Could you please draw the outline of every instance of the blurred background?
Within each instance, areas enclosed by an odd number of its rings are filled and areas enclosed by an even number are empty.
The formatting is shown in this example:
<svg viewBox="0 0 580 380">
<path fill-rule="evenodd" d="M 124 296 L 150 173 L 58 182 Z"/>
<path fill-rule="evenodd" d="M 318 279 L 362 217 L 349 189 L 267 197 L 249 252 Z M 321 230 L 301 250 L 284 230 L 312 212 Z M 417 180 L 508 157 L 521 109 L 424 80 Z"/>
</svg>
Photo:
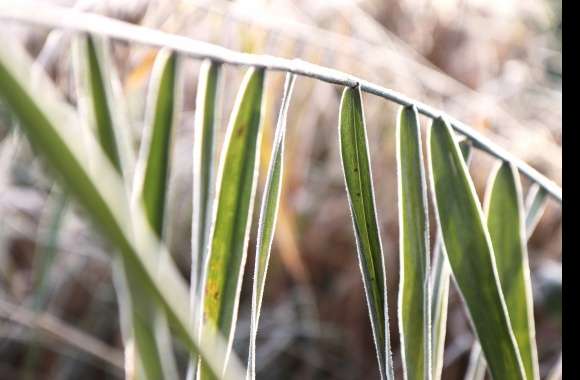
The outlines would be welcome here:
<svg viewBox="0 0 580 380">
<path fill-rule="evenodd" d="M 225 1 L 89 1 L 53 0 L 55 4 L 93 12 L 242 51 L 302 59 L 348 72 L 432 105 L 465 122 L 561 185 L 562 41 L 561 1 L 548 0 L 453 0 L 323 1 L 319 0 Z M 340 87 L 299 77 L 290 104 L 282 201 L 266 287 L 257 351 L 258 379 L 370 379 L 379 378 L 340 163 L 337 128 Z M 97 379 L 122 377 L 122 346 L 109 249 L 73 202 L 60 191 L 43 162 L 37 159 L 5 108 L 0 103 L 0 379 Z M 401 368 L 396 309 L 399 267 L 395 148 L 394 136 L 397 105 L 369 95 L 364 96 L 377 205 L 386 262 L 391 332 L 396 370 L 401 376 Z M 561 349 L 561 300 L 562 210 L 551 199 L 529 243 L 540 368 L 543 378 L 559 360 Z M 171 219 L 167 241 L 185 279 L 189 279 L 193 126 L 199 61 L 184 60 L 184 105 L 175 137 L 169 207 Z M 69 34 L 1 20 L 0 31 L 21 40 L 72 102 L 76 103 Z M 116 41 L 113 46 L 116 67 L 122 79 L 137 148 L 143 123 L 146 90 L 156 50 Z M 451 288 L 443 379 L 463 379 L 473 338 L 459 295 Z M 284 81 L 282 73 L 267 73 L 267 106 L 259 192 L 263 182 Z M 255 230 L 253 226 L 235 344 L 235 351 L 245 360 L 247 351 Z M 218 151 L 244 68 L 227 66 L 224 71 L 218 138 Z M 470 169 L 479 194 L 483 195 L 487 178 L 496 160 L 476 150 Z M 525 196 L 530 185 L 526 178 L 521 178 Z"/>
</svg>

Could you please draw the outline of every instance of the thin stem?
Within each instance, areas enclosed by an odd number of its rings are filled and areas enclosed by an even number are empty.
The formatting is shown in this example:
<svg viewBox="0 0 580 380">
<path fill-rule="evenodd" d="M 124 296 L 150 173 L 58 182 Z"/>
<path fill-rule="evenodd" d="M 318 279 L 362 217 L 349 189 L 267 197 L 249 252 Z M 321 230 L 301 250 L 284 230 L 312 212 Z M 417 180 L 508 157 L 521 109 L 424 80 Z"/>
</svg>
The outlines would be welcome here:
<svg viewBox="0 0 580 380">
<path fill-rule="evenodd" d="M 524 162 L 492 142 L 469 126 L 437 109 L 395 91 L 370 82 L 350 74 L 297 59 L 287 59 L 268 55 L 243 53 L 212 44 L 177 35 L 164 32 L 98 15 L 58 6 L 43 3 L 13 0 L 5 0 L 0 5 L 0 18 L 79 32 L 88 32 L 115 39 L 152 46 L 169 48 L 189 57 L 197 59 L 208 59 L 225 64 L 260 67 L 274 71 L 288 72 L 333 84 L 352 87 L 359 85 L 361 90 L 404 106 L 414 105 L 421 114 L 431 118 L 442 117 L 446 118 L 454 130 L 470 139 L 475 147 L 497 158 L 511 163 L 523 174 L 543 188 L 558 202 L 562 203 L 562 189 L 555 183 Z"/>
</svg>

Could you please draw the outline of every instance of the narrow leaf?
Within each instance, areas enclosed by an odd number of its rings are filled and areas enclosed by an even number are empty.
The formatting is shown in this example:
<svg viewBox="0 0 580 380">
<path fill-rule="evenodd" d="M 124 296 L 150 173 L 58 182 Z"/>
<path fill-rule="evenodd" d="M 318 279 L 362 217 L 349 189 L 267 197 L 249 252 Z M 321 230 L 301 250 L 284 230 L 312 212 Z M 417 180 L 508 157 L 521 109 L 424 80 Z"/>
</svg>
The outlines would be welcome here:
<svg viewBox="0 0 580 380">
<path fill-rule="evenodd" d="M 107 49 L 103 45 L 98 47 L 94 37 L 82 35 L 75 40 L 75 71 L 77 79 L 77 90 L 80 113 L 89 124 L 101 148 L 120 176 L 127 178 L 126 165 L 127 155 L 123 156 L 123 161 L 119 153 L 119 141 L 123 140 L 119 130 L 127 125 L 121 125 L 118 118 L 113 118 L 117 105 L 117 99 L 113 99 L 113 92 L 112 88 L 113 80 L 109 74 L 111 68 L 110 62 L 105 53 Z M 143 371 L 139 376 L 144 376 L 149 379 L 163 378 L 163 362 L 170 362 L 162 360 L 159 348 L 153 333 L 152 323 L 147 323 L 147 315 L 150 314 L 151 303 L 140 288 L 135 282 L 135 275 L 131 267 L 125 267 L 122 261 L 115 260 L 113 264 L 121 267 L 118 271 L 126 277 L 121 280 L 126 291 L 117 291 L 120 308 L 125 310 L 120 315 L 125 318 L 130 316 L 130 320 L 123 323 L 130 324 L 132 328 L 124 343 L 126 350 L 135 350 L 137 353 L 127 353 L 135 359 L 125 363 L 129 372 Z M 131 343 L 134 338 L 135 344 Z"/>
<path fill-rule="evenodd" d="M 192 308 L 196 299 L 201 297 L 202 276 L 203 265 L 208 247 L 209 231 L 211 222 L 212 196 L 214 177 L 214 161 L 216 121 L 218 109 L 217 104 L 217 94 L 220 71 L 220 64 L 207 60 L 202 63 L 198 81 L 195 115 L 193 157 L 192 242 L 190 286 L 191 303 Z M 188 369 L 188 379 L 194 379 L 198 361 L 192 361 Z M 199 328 L 201 321 L 201 310 L 191 309 L 194 317 L 194 325 Z"/>
<path fill-rule="evenodd" d="M 426 189 L 420 130 L 417 112 L 414 107 L 404 107 L 399 114 L 396 132 L 397 152 L 399 215 L 399 223 L 400 277 L 398 307 L 402 358 L 405 379 L 431 379 L 430 356 L 430 332 L 429 269 L 429 230 Z"/>
<path fill-rule="evenodd" d="M 450 271 L 446 256 L 442 251 L 444 247 L 441 240 L 441 232 L 438 227 L 434 250 L 434 260 L 432 280 L 431 316 L 432 326 L 431 346 L 432 352 L 432 375 L 433 379 L 437 380 L 441 378 L 443 366 L 443 358 L 446 333 L 450 277 Z M 462 154 L 467 166 L 469 166 L 472 146 L 468 139 L 464 142 L 460 142 L 460 147 Z"/>
<path fill-rule="evenodd" d="M 369 154 L 360 88 L 353 88 L 347 87 L 343 93 L 340 107 L 339 122 L 339 136 L 342 165 L 355 234 L 359 264 L 361 271 L 377 355 L 381 379 L 394 379 L 394 374 L 391 355 L 388 320 L 386 282 L 384 260 L 376 214 Z"/>
<path fill-rule="evenodd" d="M 288 108 L 295 80 L 294 74 L 288 74 L 286 78 L 283 96 L 274 139 L 273 146 L 260 212 L 253 285 L 249 353 L 247 379 L 252 380 L 256 378 L 255 358 L 256 338 L 265 283 L 273 238 L 277 219 L 283 173 L 283 161 L 285 134 Z"/>
<path fill-rule="evenodd" d="M 136 279 L 148 296 L 162 306 L 188 351 L 199 353 L 217 378 L 226 355 L 225 342 L 218 336 L 212 337 L 214 345 L 202 347 L 193 331 L 188 305 L 189 298 L 186 285 L 166 251 L 149 227 L 140 221 L 145 221 L 142 208 L 129 209 L 123 182 L 106 156 L 94 139 L 88 139 L 93 156 L 94 170 L 88 170 L 88 159 L 84 146 L 78 143 L 81 138 L 75 113 L 67 104 L 44 73 L 35 72 L 38 81 L 34 85 L 29 82 L 31 74 L 37 70 L 21 46 L 6 38 L 0 37 L 0 98 L 19 120 L 21 128 L 36 151 L 40 153 L 58 175 L 61 185 L 82 205 L 101 232 L 117 247 L 126 266 L 132 268 L 136 274 Z M 240 378 L 244 373 L 237 358 L 233 355 L 230 359 L 230 366 L 222 378 Z M 155 255 L 159 252 L 166 252 L 161 255 Z"/>
<path fill-rule="evenodd" d="M 530 237 L 545 207 L 545 204 L 547 200 L 547 193 L 539 185 L 533 185 L 529 191 L 526 203 L 526 223 L 527 240 Z M 468 375 L 464 378 L 474 380 L 479 379 L 483 379 L 485 375 L 486 363 L 480 348 L 479 343 L 475 342 L 471 350 L 471 355 L 478 359 L 476 360 L 470 360 L 468 367 Z M 482 367 L 484 371 L 478 370 Z"/>
<path fill-rule="evenodd" d="M 133 189 L 133 202 L 141 202 L 151 227 L 160 239 L 164 239 L 166 199 L 169 186 L 169 177 L 173 135 L 179 111 L 180 99 L 180 90 L 179 65 L 177 53 L 164 49 L 158 53 L 155 61 L 149 87 L 146 119 L 139 157 L 136 165 L 135 182 Z M 159 358 L 152 356 L 152 360 L 160 360 L 164 378 L 177 378 L 177 367 L 173 350 L 171 335 L 166 318 L 162 311 L 156 308 L 150 308 L 149 315 L 139 320 L 136 338 L 141 337 L 157 346 L 150 349 L 152 354 L 158 353 Z M 135 301 L 143 304 L 143 299 Z M 146 311 L 148 305 L 143 305 Z"/>
<path fill-rule="evenodd" d="M 539 372 L 535 339 L 535 328 L 533 312 L 533 302 L 525 232 L 523 203 L 519 178 L 516 168 L 504 161 L 490 178 L 485 202 L 486 206 L 487 224 L 493 247 L 500 282 L 505 298 L 509 316 L 526 374 L 527 380 L 539 379 Z"/>
<path fill-rule="evenodd" d="M 161 50 L 156 59 L 150 84 L 145 128 L 135 175 L 135 184 L 133 190 L 134 201 L 139 198 L 141 199 L 150 224 L 159 237 L 163 237 L 163 232 L 166 202 L 166 195 L 168 187 L 173 130 L 176 123 L 176 107 L 178 103 L 178 69 L 177 54 L 167 50 Z"/>
<path fill-rule="evenodd" d="M 241 285 L 247 253 L 247 247 L 256 187 L 260 148 L 262 100 L 265 73 L 262 68 L 251 68 L 247 73 L 240 88 L 227 130 L 217 178 L 217 194 L 210 236 L 210 249 L 208 253 L 204 291 L 203 330 L 218 330 L 224 335 L 230 351 L 233 341 L 233 336 L 236 324 Z M 202 378 L 206 378 L 206 370 L 202 367 Z"/>
<path fill-rule="evenodd" d="M 84 45 L 80 53 L 83 54 L 85 59 L 83 69 L 84 67 L 87 92 L 84 97 L 90 102 L 90 113 L 93 117 L 96 130 L 97 139 L 106 155 L 117 170 L 121 173 L 121 165 L 117 143 L 115 135 L 115 128 L 113 122 L 105 83 L 101 66 L 93 37 L 89 36 L 85 36 L 80 43 Z"/>
<path fill-rule="evenodd" d="M 490 177 L 486 196 L 487 222 L 495 253 L 502 289 L 506 297 L 506 302 L 512 326 L 528 379 L 538 379 L 539 373 L 535 340 L 535 331 L 533 315 L 533 300 L 531 289 L 527 248 L 520 228 L 523 218 L 520 214 L 523 208 L 521 201 L 521 192 L 518 173 L 506 163 L 502 163 Z M 526 215 L 525 222 L 528 238 L 533 230 L 545 205 L 546 193 L 536 185 L 530 189 L 528 196 L 529 205 Z M 466 379 L 475 380 L 483 380 L 485 375 L 486 363 L 480 348 L 479 343 L 475 342 L 470 355 L 474 358 L 470 362 Z"/>
<path fill-rule="evenodd" d="M 120 83 L 109 53 L 109 44 L 106 40 L 90 35 L 79 35 L 74 41 L 73 50 L 75 51 L 74 64 L 77 80 L 77 92 L 79 107 L 83 116 L 90 124 L 102 149 L 117 171 L 123 176 L 128 178 L 134 164 L 134 154 L 129 139 L 130 132 L 123 100 L 119 89 Z"/>
<path fill-rule="evenodd" d="M 437 118 L 430 127 L 429 152 L 432 185 L 439 224 L 446 253 L 455 281 L 466 305 L 469 316 L 482 347 L 493 377 L 497 379 L 526 379 L 511 327 L 495 264 L 493 249 L 474 187 L 457 143 L 448 124 L 442 118 Z"/>
<path fill-rule="evenodd" d="M 203 263 L 206 255 L 209 233 L 212 204 L 211 194 L 214 177 L 214 160 L 216 121 L 218 109 L 217 104 L 217 93 L 220 70 L 220 65 L 208 60 L 203 62 L 200 73 L 197 91 L 193 156 L 193 177 L 192 248 L 191 286 L 192 294 L 196 294 L 201 284 Z"/>
</svg>

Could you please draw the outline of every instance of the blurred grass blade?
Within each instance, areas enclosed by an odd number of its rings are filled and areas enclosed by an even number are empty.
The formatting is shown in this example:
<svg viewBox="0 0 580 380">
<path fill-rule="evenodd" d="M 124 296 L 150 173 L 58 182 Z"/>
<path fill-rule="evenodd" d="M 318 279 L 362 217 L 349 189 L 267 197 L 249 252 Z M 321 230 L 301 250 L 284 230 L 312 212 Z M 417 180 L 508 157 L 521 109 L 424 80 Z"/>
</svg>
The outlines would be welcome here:
<svg viewBox="0 0 580 380">
<path fill-rule="evenodd" d="M 110 94 L 107 93 L 106 85 L 103 75 L 103 67 L 100 62 L 96 48 L 94 38 L 89 35 L 79 37 L 78 43 L 80 44 L 78 54 L 80 55 L 77 70 L 82 76 L 80 83 L 84 85 L 76 87 L 79 94 L 79 99 L 87 102 L 90 109 L 83 113 L 92 119 L 90 124 L 95 127 L 95 132 L 97 139 L 103 150 L 117 171 L 121 173 L 121 164 L 117 142 L 115 135 L 115 128 L 111 113 L 109 98 Z"/>
<path fill-rule="evenodd" d="M 217 93 L 220 74 L 220 64 L 207 60 L 202 63 L 199 77 L 197 90 L 193 155 L 193 177 L 192 226 L 191 288 L 192 300 L 200 296 L 203 264 L 206 254 L 211 220 L 212 200 L 211 194 L 213 189 L 214 173 L 215 132 L 217 127 L 216 122 L 218 109 L 217 104 Z M 193 313 L 199 313 L 199 310 L 192 310 Z"/>
<path fill-rule="evenodd" d="M 229 352 L 231 349 L 237 318 L 239 300 L 243 274 L 247 255 L 247 247 L 253 212 L 253 206 L 257 181 L 257 169 L 259 161 L 262 123 L 261 119 L 263 92 L 265 77 L 264 68 L 250 68 L 245 76 L 237 96 L 235 105 L 228 125 L 217 178 L 216 199 L 210 237 L 210 248 L 208 252 L 203 299 L 203 332 L 217 330 L 223 334 L 227 342 Z M 208 378 L 205 366 L 201 367 L 201 379 Z"/>
<path fill-rule="evenodd" d="M 539 379 L 539 372 L 535 336 L 535 328 L 533 312 L 533 303 L 530 274 L 525 234 L 523 203 L 519 176 L 515 168 L 507 162 L 503 162 L 490 178 L 485 202 L 487 218 L 487 224 L 493 247 L 499 277 L 506 303 L 509 316 L 526 374 L 527 380 L 534 380 Z"/>
<path fill-rule="evenodd" d="M 186 284 L 163 246 L 145 221 L 142 208 L 129 209 L 123 182 L 110 162 L 94 139 L 87 139 L 92 154 L 93 170 L 88 169 L 88 156 L 84 146 L 78 143 L 81 137 L 75 112 L 67 104 L 47 77 L 41 73 L 35 76 L 39 79 L 32 85 L 29 80 L 35 69 L 23 48 L 5 36 L 0 37 L 0 97 L 17 118 L 23 131 L 34 148 L 51 166 L 56 173 L 61 185 L 83 206 L 99 230 L 118 248 L 126 268 L 132 268 L 137 283 L 148 298 L 155 301 L 163 307 L 177 334 L 189 351 L 199 353 L 213 373 L 218 377 L 226 355 L 226 343 L 218 336 L 212 336 L 213 345 L 200 345 L 193 331 L 188 305 L 189 298 Z M 234 355 L 223 378 L 241 378 L 245 372 Z"/>
<path fill-rule="evenodd" d="M 77 93 L 79 101 L 79 107 L 83 116 L 94 130 L 99 144 L 117 171 L 124 177 L 128 179 L 134 164 L 134 156 L 132 147 L 129 140 L 130 127 L 126 118 L 126 111 L 123 106 L 124 102 L 119 91 L 120 84 L 109 53 L 109 46 L 106 40 L 90 35 L 81 35 L 76 37 L 73 43 L 75 71 L 77 78 Z"/>
<path fill-rule="evenodd" d="M 346 187 L 355 233 L 359 263 L 362 275 L 379 365 L 381 379 L 394 379 L 394 374 L 391 355 L 388 320 L 386 284 L 384 260 L 376 214 L 369 154 L 360 88 L 354 88 L 346 87 L 343 93 L 340 108 L 339 127 L 340 150 Z"/>
<path fill-rule="evenodd" d="M 119 119 L 113 119 L 113 114 L 117 112 L 117 105 L 112 92 L 112 81 L 110 77 L 111 63 L 105 53 L 108 49 L 104 46 L 97 47 L 96 38 L 89 35 L 81 35 L 74 41 L 75 59 L 75 70 L 77 78 L 77 92 L 79 99 L 79 107 L 81 114 L 90 125 L 101 148 L 119 175 L 128 181 L 126 173 L 123 169 L 127 156 L 122 161 L 119 151 L 120 129 L 127 126 L 119 124 Z M 156 379 L 167 377 L 163 375 L 163 362 L 171 362 L 162 359 L 154 334 L 153 324 L 147 322 L 151 302 L 146 297 L 135 281 L 135 275 L 131 267 L 125 267 L 121 261 L 115 260 L 113 265 L 120 266 L 120 272 L 125 274 L 127 278 L 123 280 L 123 286 L 127 291 L 120 291 L 117 286 L 117 295 L 120 307 L 124 311 L 120 314 L 127 319 L 130 315 L 130 320 L 123 322 L 132 325 L 130 331 L 126 334 L 124 343 L 127 354 L 126 358 L 135 357 L 126 363 L 126 372 L 131 373 L 139 372 L 138 377 L 145 377 L 149 379 Z M 136 349 L 136 353 L 128 351 Z"/>
<path fill-rule="evenodd" d="M 448 124 L 441 118 L 436 118 L 430 129 L 429 152 L 432 186 L 439 224 L 446 253 L 456 283 L 465 303 L 471 321 L 480 342 L 494 379 L 526 379 L 510 323 L 494 260 L 493 249 L 474 187 L 457 143 Z"/>
<path fill-rule="evenodd" d="M 441 232 L 438 227 L 434 250 L 434 260 L 432 280 L 431 316 L 432 326 L 431 344 L 432 368 L 432 378 L 436 380 L 440 379 L 442 374 L 447 321 L 448 301 L 449 297 L 450 271 L 446 256 L 442 251 L 444 247 L 441 240 Z M 472 149 L 472 143 L 468 140 L 459 143 L 463 158 L 468 166 L 470 161 Z"/>
<path fill-rule="evenodd" d="M 214 179 L 214 162 L 216 122 L 218 110 L 217 101 L 217 95 L 221 64 L 207 60 L 202 63 L 198 81 L 196 104 L 193 157 L 192 242 L 190 284 L 190 291 L 193 320 L 197 330 L 200 328 L 202 311 L 192 308 L 196 299 L 201 299 L 202 295 L 201 289 L 203 280 L 203 264 L 207 255 L 209 235 L 211 222 L 210 218 L 213 202 L 212 196 Z M 193 359 L 188 367 L 187 374 L 187 379 L 192 380 L 196 378 L 197 360 Z"/>
<path fill-rule="evenodd" d="M 418 114 L 414 107 L 405 107 L 400 110 L 396 129 L 399 214 L 400 277 L 398 307 L 402 359 L 405 379 L 431 379 L 430 352 L 430 328 L 429 277 L 429 230 L 426 189 Z"/>
<path fill-rule="evenodd" d="M 526 236 L 528 240 L 534 231 L 545 209 L 548 197 L 548 194 L 543 188 L 536 184 L 535 184 L 529 189 L 525 204 L 526 212 Z"/>
<path fill-rule="evenodd" d="M 256 375 L 255 356 L 256 338 L 265 283 L 273 238 L 275 230 L 283 175 L 284 143 L 288 109 L 295 80 L 295 74 L 287 74 L 282 101 L 274 138 L 272 152 L 260 211 L 253 285 L 251 324 L 248 363 L 248 372 L 247 379 L 254 380 Z"/>
<path fill-rule="evenodd" d="M 132 202 L 141 202 L 151 227 L 162 241 L 165 237 L 165 218 L 170 167 L 173 135 L 179 112 L 180 98 L 180 89 L 179 64 L 177 54 L 169 50 L 163 49 L 158 53 L 155 61 L 149 85 L 145 124 L 139 157 L 136 165 L 135 182 Z M 154 343 L 156 347 L 151 347 L 152 361 L 157 359 L 153 356 L 157 353 L 164 378 L 170 379 L 178 377 L 177 366 L 175 360 L 170 331 L 162 311 L 156 308 L 150 308 L 150 316 L 138 323 L 136 331 L 145 339 Z M 143 299 L 136 302 L 142 303 Z"/>
</svg>

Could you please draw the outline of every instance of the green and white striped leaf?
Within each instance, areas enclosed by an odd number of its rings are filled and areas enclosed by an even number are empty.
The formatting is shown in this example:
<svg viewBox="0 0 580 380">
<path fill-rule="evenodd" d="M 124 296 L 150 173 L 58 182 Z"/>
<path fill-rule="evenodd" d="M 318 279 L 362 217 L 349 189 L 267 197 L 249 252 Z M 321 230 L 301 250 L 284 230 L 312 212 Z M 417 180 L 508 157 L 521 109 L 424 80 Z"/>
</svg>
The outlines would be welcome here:
<svg viewBox="0 0 580 380">
<path fill-rule="evenodd" d="M 45 74 L 36 71 L 22 47 L 7 38 L 0 37 L 0 98 L 17 118 L 24 133 L 34 148 L 50 165 L 56 173 L 61 184 L 85 209 L 95 224 L 109 241 L 117 247 L 125 266 L 133 269 L 136 281 L 149 297 L 163 307 L 176 333 L 189 351 L 199 353 L 217 378 L 240 378 L 245 372 L 236 356 L 231 356 L 229 369 L 223 376 L 219 376 L 226 354 L 225 341 L 218 336 L 212 337 L 214 345 L 202 347 L 193 331 L 188 305 L 189 298 L 186 285 L 165 249 L 146 222 L 142 208 L 129 209 L 124 183 L 94 138 L 86 140 L 89 147 L 79 143 L 83 139 L 75 113 L 66 103 Z M 87 150 L 92 152 L 92 170 L 89 169 Z M 38 79 L 34 84 L 30 83 L 30 76 Z"/>
<path fill-rule="evenodd" d="M 225 336 L 229 350 L 231 350 L 236 323 L 240 293 L 247 252 L 247 246 L 253 211 L 253 207 L 257 182 L 257 171 L 259 160 L 262 129 L 261 116 L 265 71 L 261 68 L 251 68 L 246 74 L 240 88 L 227 130 L 218 171 L 214 213 L 210 236 L 210 248 L 208 253 L 203 300 L 204 304 L 203 315 L 203 335 L 208 330 L 216 330 Z M 205 367 L 202 365 L 201 379 L 207 378 Z"/>
<path fill-rule="evenodd" d="M 501 163 L 490 177 L 487 189 L 486 200 L 486 210 L 488 227 L 494 248 L 498 270 L 512 326 L 528 379 L 539 379 L 539 374 L 533 313 L 533 301 L 526 244 L 523 229 L 523 208 L 519 177 L 516 170 L 507 163 Z M 545 205 L 545 191 L 532 187 L 528 196 L 530 203 L 526 216 L 526 235 L 530 236 Z M 472 380 L 483 379 L 485 375 L 486 362 L 477 341 L 472 348 L 470 364 L 466 378 Z"/>
<path fill-rule="evenodd" d="M 450 126 L 441 118 L 436 118 L 430 129 L 429 147 L 432 187 L 442 239 L 453 276 L 467 308 L 468 314 L 489 365 L 492 376 L 496 379 L 525 379 L 525 375 L 508 315 L 504 297 L 500 285 L 491 241 L 477 197 L 474 187 L 457 143 L 454 139 Z"/>
<path fill-rule="evenodd" d="M 145 123 L 139 156 L 136 166 L 132 201 L 134 205 L 138 202 L 142 204 L 151 227 L 162 241 L 165 237 L 167 194 L 169 189 L 170 167 L 173 135 L 180 110 L 181 99 L 181 83 L 179 69 L 179 59 L 176 53 L 162 48 L 156 57 L 149 85 Z M 166 318 L 162 311 L 156 308 L 151 308 L 148 317 L 140 322 L 137 326 L 141 328 L 140 334 L 148 340 L 155 342 L 164 378 L 177 378 L 177 366 L 172 345 L 172 338 Z"/>
<path fill-rule="evenodd" d="M 149 223 L 160 238 L 164 236 L 166 197 L 168 187 L 173 134 L 177 119 L 179 99 L 178 57 L 176 53 L 163 49 L 157 54 L 150 82 L 147 105 L 147 112 L 139 156 L 137 162 L 133 192 L 133 201 L 141 200 L 143 204 Z"/>
<path fill-rule="evenodd" d="M 283 174 L 284 144 L 288 109 L 295 80 L 295 74 L 287 74 L 282 101 L 277 123 L 273 145 L 261 207 L 257 240 L 252 299 L 252 307 L 247 379 L 254 380 L 256 375 L 255 353 L 257 332 L 264 289 L 277 217 Z"/>
<path fill-rule="evenodd" d="M 126 169 L 127 154 L 121 158 L 119 141 L 120 129 L 127 126 L 119 124 L 119 118 L 113 118 L 113 114 L 118 113 L 118 99 L 113 99 L 112 87 L 113 81 L 109 75 L 113 70 L 104 45 L 104 41 L 99 41 L 98 46 L 96 40 L 90 35 L 78 36 L 74 42 L 75 58 L 75 69 L 77 80 L 77 92 L 79 100 L 79 108 L 82 116 L 89 124 L 100 146 L 120 176 L 126 178 Z M 126 362 L 126 372 L 131 373 L 137 371 L 143 372 L 138 376 L 153 379 L 167 377 L 163 371 L 163 363 L 170 360 L 163 360 L 158 342 L 154 335 L 153 323 L 148 321 L 149 310 L 152 306 L 150 300 L 145 296 L 135 280 L 135 275 L 131 267 L 124 267 L 122 261 L 116 259 L 113 264 L 119 267 L 119 276 L 124 275 L 116 283 L 118 288 L 123 286 L 117 292 L 120 308 L 124 309 L 121 315 L 131 319 L 122 323 L 132 326 L 126 332 L 125 347 L 128 357 L 135 356 L 134 360 Z M 127 352 L 134 349 L 137 353 Z"/>
<path fill-rule="evenodd" d="M 531 236 L 545 207 L 547 199 L 547 192 L 537 185 L 533 185 L 529 190 L 526 202 L 527 206 L 526 217 L 526 230 L 527 240 Z M 483 379 L 487 368 L 485 360 L 481 352 L 481 348 L 477 342 L 472 347 L 468 369 L 465 379 L 474 380 Z"/>
<path fill-rule="evenodd" d="M 193 174 L 192 247 L 191 288 L 193 294 L 197 294 L 201 285 L 203 262 L 206 255 L 211 219 L 213 182 L 214 178 L 214 164 L 216 121 L 218 109 L 217 104 L 217 94 L 220 75 L 220 64 L 207 60 L 202 63 L 197 90 L 193 158 Z"/>
<path fill-rule="evenodd" d="M 491 239 L 500 281 L 505 298 L 508 312 L 513 330 L 528 380 L 539 379 L 539 373 L 535 335 L 535 326 L 533 312 L 533 303 L 529 264 L 526 243 L 523 202 L 519 175 L 514 167 L 506 162 L 502 162 L 490 178 L 485 201 L 487 224 Z"/>
<path fill-rule="evenodd" d="M 432 293 L 431 306 L 432 336 L 431 335 L 432 378 L 436 380 L 441 379 L 442 370 L 443 368 L 444 348 L 446 333 L 450 278 L 451 275 L 446 256 L 443 252 L 444 248 L 441 239 L 441 232 L 438 227 L 434 250 L 434 259 L 433 272 L 431 284 Z M 459 143 L 463 159 L 468 167 L 471 156 L 472 146 L 468 139 Z"/>
<path fill-rule="evenodd" d="M 339 129 L 340 151 L 347 193 L 354 227 L 359 263 L 362 275 L 379 365 L 381 379 L 394 379 L 394 374 L 390 346 L 385 269 L 383 254 L 376 214 L 368 145 L 360 88 L 354 88 L 346 87 L 343 93 L 340 106 L 339 123 Z"/>
<path fill-rule="evenodd" d="M 203 264 L 207 255 L 209 235 L 211 222 L 211 213 L 213 202 L 212 196 L 214 179 L 214 163 L 216 123 L 218 109 L 217 102 L 217 96 L 221 65 L 206 59 L 202 64 L 198 81 L 195 115 L 193 157 L 192 242 L 190 284 L 190 291 L 192 311 L 195 326 L 198 330 L 201 325 L 201 310 L 193 309 L 194 301 L 202 296 L 201 289 L 203 277 Z M 190 363 L 187 374 L 187 379 L 194 380 L 197 369 L 197 361 L 195 360 Z"/>
<path fill-rule="evenodd" d="M 130 131 L 123 99 L 120 88 L 120 83 L 109 53 L 109 45 L 107 40 L 90 35 L 81 35 L 75 38 L 73 45 L 74 54 L 73 58 L 76 79 L 78 103 L 81 113 L 94 132 L 101 147 L 115 168 L 122 176 L 127 178 L 132 172 L 134 164 L 134 154 L 130 141 Z"/>
<path fill-rule="evenodd" d="M 399 114 L 396 130 L 397 152 L 399 224 L 400 273 L 398 309 L 402 359 L 405 379 L 431 379 L 430 334 L 431 323 L 430 318 L 429 274 L 429 231 L 427 199 L 420 130 L 417 111 L 414 107 L 403 107 Z"/>
</svg>

